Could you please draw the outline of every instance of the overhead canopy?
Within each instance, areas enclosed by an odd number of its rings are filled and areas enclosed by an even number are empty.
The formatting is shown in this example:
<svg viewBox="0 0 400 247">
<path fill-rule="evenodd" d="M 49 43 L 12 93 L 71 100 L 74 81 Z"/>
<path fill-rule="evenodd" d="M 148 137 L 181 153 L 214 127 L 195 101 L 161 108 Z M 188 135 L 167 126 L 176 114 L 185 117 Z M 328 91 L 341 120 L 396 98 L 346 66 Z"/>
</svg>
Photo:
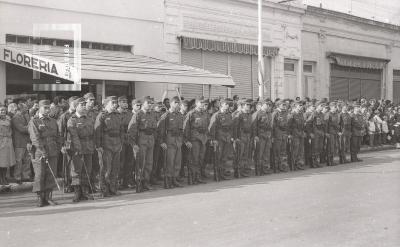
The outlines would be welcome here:
<svg viewBox="0 0 400 247">
<path fill-rule="evenodd" d="M 88 49 L 81 48 L 81 78 L 86 79 L 130 81 L 164 83 L 193 84 L 205 84 L 231 86 L 235 85 L 231 77 L 227 75 L 214 73 L 205 70 L 141 55 L 135 55 L 129 52 Z M 0 60 L 11 63 L 34 70 L 47 73 L 44 62 L 42 67 L 27 66 L 28 64 L 23 61 L 20 63 L 16 62 L 17 58 L 15 53 L 9 51 L 16 51 L 21 54 L 27 54 L 32 57 L 32 53 L 43 60 L 50 61 L 49 72 L 51 72 L 51 61 L 55 64 L 65 64 L 66 59 L 69 59 L 69 63 L 73 66 L 74 58 L 74 52 L 73 48 L 69 48 L 69 52 L 65 52 L 64 47 L 31 45 L 13 44 L 1 45 Z M 2 53 L 7 52 L 7 57 Z M 57 76 L 57 74 L 52 73 L 52 75 Z M 57 77 L 68 79 L 60 76 Z"/>
<path fill-rule="evenodd" d="M 332 58 L 335 63 L 341 66 L 370 69 L 383 69 L 390 60 L 381 58 L 373 58 L 369 57 L 357 56 L 353 55 L 336 53 L 332 52 L 328 52 L 326 57 Z"/>
</svg>

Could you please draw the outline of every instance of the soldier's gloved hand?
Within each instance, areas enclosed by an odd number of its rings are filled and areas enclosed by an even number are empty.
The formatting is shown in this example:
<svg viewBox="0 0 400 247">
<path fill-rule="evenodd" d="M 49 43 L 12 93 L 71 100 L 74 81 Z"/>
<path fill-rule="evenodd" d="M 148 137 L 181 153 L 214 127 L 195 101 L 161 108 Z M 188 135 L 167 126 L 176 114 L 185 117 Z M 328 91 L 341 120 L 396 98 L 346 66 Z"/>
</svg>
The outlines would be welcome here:
<svg viewBox="0 0 400 247">
<path fill-rule="evenodd" d="M 339 132 L 338 135 L 341 136 L 342 136 L 342 132 Z"/>
<path fill-rule="evenodd" d="M 96 147 L 97 152 L 103 153 L 103 151 L 104 151 L 102 147 L 98 147 L 97 149 Z"/>
<path fill-rule="evenodd" d="M 139 151 L 139 146 L 137 145 L 133 145 L 133 149 L 135 153 L 138 153 Z"/>
<path fill-rule="evenodd" d="M 43 152 L 41 156 L 41 158 L 46 159 L 48 158 L 48 156 L 47 152 Z"/>
<path fill-rule="evenodd" d="M 188 142 L 187 142 L 184 144 L 188 147 L 187 148 L 191 149 L 192 147 L 192 143 Z"/>
<path fill-rule="evenodd" d="M 259 142 L 259 137 L 257 136 L 255 136 L 254 139 L 255 142 Z"/>
<path fill-rule="evenodd" d="M 164 143 L 160 144 L 160 145 L 163 150 L 167 150 L 167 144 L 165 143 Z"/>
</svg>

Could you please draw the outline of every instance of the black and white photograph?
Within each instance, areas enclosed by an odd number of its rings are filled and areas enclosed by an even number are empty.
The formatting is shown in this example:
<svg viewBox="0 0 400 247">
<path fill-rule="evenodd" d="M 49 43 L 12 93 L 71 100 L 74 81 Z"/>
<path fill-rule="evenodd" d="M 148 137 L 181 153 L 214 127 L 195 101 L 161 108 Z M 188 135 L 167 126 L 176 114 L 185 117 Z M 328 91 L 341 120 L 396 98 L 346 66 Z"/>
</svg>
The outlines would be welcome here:
<svg viewBox="0 0 400 247">
<path fill-rule="evenodd" d="M 400 0 L 66 0 L 0 0 L 0 247 L 364 247 L 400 247 Z"/>
</svg>

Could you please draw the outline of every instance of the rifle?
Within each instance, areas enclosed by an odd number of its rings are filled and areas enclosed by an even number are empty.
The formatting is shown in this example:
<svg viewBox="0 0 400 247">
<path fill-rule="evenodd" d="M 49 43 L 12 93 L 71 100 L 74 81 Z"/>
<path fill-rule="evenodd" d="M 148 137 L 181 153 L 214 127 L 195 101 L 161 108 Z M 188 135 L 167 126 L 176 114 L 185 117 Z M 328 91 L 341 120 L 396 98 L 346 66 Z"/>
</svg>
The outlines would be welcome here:
<svg viewBox="0 0 400 247">
<path fill-rule="evenodd" d="M 188 183 L 188 185 L 192 185 L 193 183 L 193 178 L 192 173 L 190 169 L 192 160 L 191 157 L 191 151 L 188 147 L 187 149 L 186 162 L 188 164 L 186 164 L 188 175 L 188 179 L 187 177 Z"/>
<path fill-rule="evenodd" d="M 85 163 L 83 155 L 82 156 L 82 160 L 83 166 L 85 170 L 86 175 L 88 180 L 89 188 L 90 186 L 91 194 L 92 198 L 90 199 L 94 200 L 94 195 L 93 190 L 94 192 L 93 187 L 91 183 L 90 178 L 90 177 L 88 173 L 87 167 Z"/>
<path fill-rule="evenodd" d="M 293 142 L 292 137 L 289 137 L 289 135 L 287 140 L 288 142 L 289 152 L 288 157 L 290 170 L 293 171 L 295 170 L 294 158 L 293 153 Z"/>
<path fill-rule="evenodd" d="M 164 189 L 167 189 L 168 188 L 167 173 L 166 171 L 167 167 L 167 149 L 165 150 L 163 149 L 163 176 L 164 185 Z"/>
<path fill-rule="evenodd" d="M 139 156 L 137 153 L 135 150 L 136 149 L 133 149 L 135 161 L 135 177 L 136 189 L 136 193 L 144 192 L 143 191 L 142 180 L 143 168 L 141 163 L 144 163 L 142 157 L 140 150 L 139 151 Z"/>
<path fill-rule="evenodd" d="M 238 146 L 236 141 L 233 141 L 233 147 L 235 152 L 234 167 L 234 175 L 236 178 L 240 178 L 239 164 L 240 160 L 240 146 L 239 144 Z"/>
<path fill-rule="evenodd" d="M 256 139 L 254 139 L 253 144 L 252 156 L 254 161 L 255 167 L 255 175 L 258 176 L 262 175 L 261 172 L 261 167 L 259 167 L 260 163 L 259 162 L 259 158 L 258 160 L 259 153 L 257 151 L 257 143 Z"/>
<path fill-rule="evenodd" d="M 214 179 L 214 180 L 218 182 L 220 181 L 219 166 L 219 162 L 218 158 L 219 160 L 218 153 L 218 147 L 214 142 L 213 147 L 214 151 L 213 160 Z"/>
</svg>

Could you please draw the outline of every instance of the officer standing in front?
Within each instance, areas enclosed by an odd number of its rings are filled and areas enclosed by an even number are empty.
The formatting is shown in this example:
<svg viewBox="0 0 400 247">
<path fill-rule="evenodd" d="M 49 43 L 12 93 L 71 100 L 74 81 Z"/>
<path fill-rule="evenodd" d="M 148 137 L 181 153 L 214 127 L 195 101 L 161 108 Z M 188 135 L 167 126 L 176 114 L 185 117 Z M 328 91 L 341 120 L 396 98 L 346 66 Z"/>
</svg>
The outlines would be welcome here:
<svg viewBox="0 0 400 247">
<path fill-rule="evenodd" d="M 35 175 L 33 187 L 33 192 L 38 194 L 38 206 L 41 207 L 55 204 L 51 197 L 52 192 L 56 185 L 55 171 L 57 166 L 57 157 L 60 151 L 60 141 L 58 131 L 57 123 L 55 119 L 49 117 L 50 109 L 50 101 L 46 100 L 41 100 L 39 103 L 39 107 L 38 114 L 31 119 L 28 125 L 28 129 L 32 145 L 31 153 L 32 155 L 32 164 L 34 169 Z"/>
</svg>

